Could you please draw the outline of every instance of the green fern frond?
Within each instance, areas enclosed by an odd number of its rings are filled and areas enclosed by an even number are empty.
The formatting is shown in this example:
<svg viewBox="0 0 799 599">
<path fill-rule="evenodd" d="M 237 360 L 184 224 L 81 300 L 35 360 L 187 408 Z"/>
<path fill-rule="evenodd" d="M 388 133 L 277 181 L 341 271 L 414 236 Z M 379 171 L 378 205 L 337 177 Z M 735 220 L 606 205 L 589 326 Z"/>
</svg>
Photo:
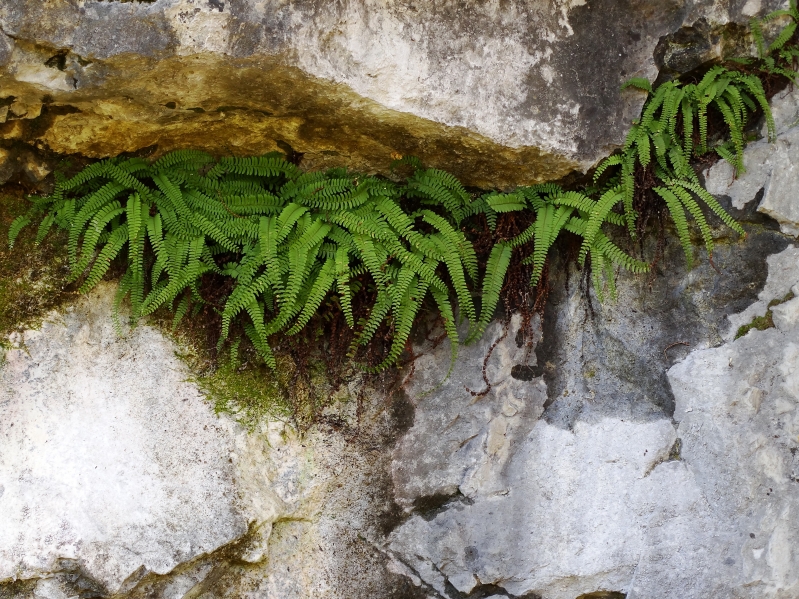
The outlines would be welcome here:
<svg viewBox="0 0 799 599">
<path fill-rule="evenodd" d="M 622 84 L 621 88 L 622 90 L 631 87 L 639 89 L 648 93 L 652 92 L 651 84 L 648 79 L 641 77 L 633 77 L 628 80 Z"/>
<path fill-rule="evenodd" d="M 589 213 L 583 240 L 579 253 L 578 261 L 582 264 L 595 239 L 600 228 L 605 221 L 607 215 L 614 206 L 624 199 L 618 188 L 614 188 L 607 191 L 592 208 Z"/>
<path fill-rule="evenodd" d="M 510 244 L 502 242 L 497 242 L 492 249 L 487 262 L 482 288 L 482 297 L 480 315 L 479 319 L 475 324 L 467 339 L 468 342 L 478 338 L 482 335 L 489 322 L 493 319 L 495 309 L 498 303 L 512 255 L 512 248 Z"/>
<path fill-rule="evenodd" d="M 507 194 L 494 193 L 484 196 L 484 200 L 491 209 L 498 213 L 512 212 L 522 210 L 527 206 L 522 195 L 518 194 Z"/>
<path fill-rule="evenodd" d="M 742 226 L 730 216 L 713 196 L 705 189 L 695 182 L 680 180 L 666 181 L 667 185 L 678 185 L 695 194 L 729 227 L 746 238 L 746 233 Z"/>
<path fill-rule="evenodd" d="M 9 227 L 8 236 L 8 244 L 10 248 L 13 248 L 15 241 L 23 229 L 32 222 L 32 215 L 28 214 L 21 215 L 14 219 Z"/>
<path fill-rule="evenodd" d="M 656 187 L 652 190 L 659 195 L 665 201 L 673 221 L 689 267 L 693 262 L 693 247 L 691 242 L 689 229 L 683 206 L 679 200 L 672 191 L 663 187 Z"/>
<path fill-rule="evenodd" d="M 769 46 L 769 52 L 774 52 L 781 49 L 793 36 L 797 28 L 797 21 L 793 21 L 786 26 Z"/>
<path fill-rule="evenodd" d="M 117 255 L 124 245 L 128 240 L 127 225 L 123 224 L 114 231 L 98 255 L 90 272 L 80 289 L 80 293 L 86 293 L 96 286 L 109 269 L 112 261 Z"/>
<path fill-rule="evenodd" d="M 617 154 L 609 157 L 601 161 L 594 174 L 593 180 L 595 184 L 606 170 L 608 168 L 612 166 L 617 166 L 622 164 L 623 160 L 622 156 Z"/>
</svg>

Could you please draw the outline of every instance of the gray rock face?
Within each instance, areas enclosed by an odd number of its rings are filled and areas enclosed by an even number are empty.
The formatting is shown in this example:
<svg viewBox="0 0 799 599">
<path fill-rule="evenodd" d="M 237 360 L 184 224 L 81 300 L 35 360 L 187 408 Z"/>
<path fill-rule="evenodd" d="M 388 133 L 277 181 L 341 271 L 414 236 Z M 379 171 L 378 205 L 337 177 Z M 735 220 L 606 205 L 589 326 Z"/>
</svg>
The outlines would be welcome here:
<svg viewBox="0 0 799 599">
<path fill-rule="evenodd" d="M 779 2 L 648 1 L 516 0 L 501 3 L 344 1 L 176 0 L 133 2 L 6 0 L 0 7 L 0 76 L 4 98 L 13 97 L 10 124 L 0 125 L 2 139 L 21 141 L 58 152 L 100 157 L 146 148 L 155 153 L 186 146 L 247 155 L 281 148 L 302 154 L 309 167 L 344 164 L 357 169 L 386 172 L 392 156 L 414 154 L 433 165 L 450 170 L 472 184 L 487 186 L 551 180 L 592 165 L 623 141 L 627 127 L 645 99 L 639 91 L 620 91 L 620 84 L 634 75 L 654 79 L 660 67 L 679 73 L 726 54 L 749 51 L 749 44 L 729 24 L 746 22 L 751 15 L 774 8 Z M 15 39 L 12 50 L 5 35 Z"/>
<path fill-rule="evenodd" d="M 580 290 L 557 306 L 556 318 L 578 322 L 556 344 L 536 317 L 526 330 L 519 316 L 492 325 L 480 343 L 463 349 L 449 379 L 441 384 L 450 360 L 446 343 L 428 349 L 405 374 L 401 393 L 367 390 L 363 401 L 340 403 L 317 428 L 301 439 L 277 421 L 248 434 L 226 417 L 214 417 L 161 333 L 144 325 L 118 338 L 110 314 L 111 288 L 106 287 L 36 330 L 14 338 L 0 371 L 0 506 L 5 519 L 0 534 L 0 596 L 16 599 L 60 599 L 82 593 L 123 597 L 351 597 L 353 586 L 369 598 L 499 596 L 569 599 L 591 593 L 637 598 L 706 597 L 794 598 L 799 592 L 796 525 L 799 435 L 799 297 L 771 307 L 775 327 L 724 341 L 709 327 L 697 333 L 705 348 L 679 346 L 685 357 L 667 370 L 672 406 L 656 406 L 645 394 L 656 385 L 645 375 L 664 363 L 642 354 L 637 400 L 631 376 L 620 399 L 610 389 L 618 370 L 606 372 L 600 358 L 612 364 L 627 334 L 630 352 L 648 340 L 663 354 L 653 322 L 668 330 L 668 315 L 689 307 L 713 321 L 713 300 L 692 291 L 650 321 L 637 317 L 633 286 L 614 308 L 597 305 L 588 340 Z M 790 246 L 769 256 L 763 269 L 744 243 L 732 254 L 768 275 L 752 306 L 764 306 L 799 287 L 799 249 Z M 551 394 L 559 380 L 539 359 L 555 360 L 567 372 L 596 368 L 594 377 L 571 378 L 567 393 Z M 678 271 L 684 277 L 710 277 L 708 271 Z M 751 306 L 727 324 L 732 326 L 754 310 Z M 583 357 L 572 349 L 582 338 Z"/>
<path fill-rule="evenodd" d="M 515 341 L 522 319 L 516 315 L 505 329 L 500 322 L 492 324 L 482 342 L 462 348 L 457 364 L 443 384 L 449 364 L 438 351 L 422 355 L 415 363 L 414 374 L 406 384 L 406 392 L 414 403 L 416 412 L 413 425 L 398 443 L 394 451 L 392 469 L 395 496 L 399 504 L 408 510 L 414 507 L 428 508 L 456 494 L 469 501 L 478 495 L 508 493 L 500 475 L 517 445 L 525 439 L 541 414 L 546 400 L 546 388 L 542 379 L 516 378 L 512 375 L 513 366 L 525 364 L 529 348 L 517 346 Z M 482 378 L 483 359 L 494 342 L 498 342 L 485 366 L 490 389 Z M 429 445 L 430 438 L 436 438 L 436 444 Z"/>
<path fill-rule="evenodd" d="M 105 592 L 115 593 L 148 572 L 165 575 L 181 563 L 215 550 L 247 533 L 249 524 L 267 525 L 282 512 L 281 500 L 261 493 L 255 506 L 237 496 L 237 472 L 232 459 L 245 436 L 229 424 L 215 419 L 173 355 L 173 349 L 159 333 L 147 327 L 138 328 L 129 339 L 117 341 L 109 311 L 110 298 L 97 294 L 65 313 L 61 322 L 47 322 L 40 328 L 15 339 L 18 348 L 6 351 L 0 378 L 0 473 L 2 525 L 0 529 L 0 579 L 37 578 L 64 568 L 64 562 L 81 562 L 84 574 Z"/>
<path fill-rule="evenodd" d="M 119 337 L 111 315 L 114 286 L 104 285 L 76 305 L 47 318 L 40 329 L 13 335 L 0 361 L 0 598 L 59 599 L 76 596 L 145 598 L 196 597 L 208 592 L 217 597 L 343 597 L 355 581 L 368 597 L 389 597 L 414 590 L 410 581 L 386 568 L 389 560 L 373 543 L 396 516 L 397 508 L 389 492 L 388 454 L 374 449 L 390 445 L 407 419 L 406 399 L 377 396 L 373 402 L 342 401 L 327 415 L 337 428 L 321 425 L 302 439 L 281 421 L 268 422 L 251 434 L 226 416 L 217 417 L 190 379 L 192 375 L 175 356 L 176 346 L 156 330 L 143 324 Z"/>
<path fill-rule="evenodd" d="M 0 34 L 0 66 L 4 66 L 10 60 L 13 47 L 13 40 L 4 34 Z"/>
<path fill-rule="evenodd" d="M 539 420 L 524 439 L 514 443 L 503 467 L 494 469 L 493 486 L 463 493 L 468 501 L 454 500 L 433 516 L 415 515 L 391 534 L 390 548 L 443 597 L 458 597 L 451 587 L 466 595 L 482 585 L 497 585 L 516 597 L 531 593 L 553 599 L 569 599 L 596 591 L 626 593 L 627 597 L 794 597 L 799 591 L 799 573 L 794 549 L 799 531 L 792 514 L 799 508 L 795 454 L 799 447 L 799 397 L 795 380 L 799 365 L 799 298 L 774 308 L 776 329 L 757 331 L 720 347 L 694 351 L 667 372 L 675 400 L 674 419 L 605 418 L 588 422 L 579 419 L 570 430 Z M 767 296 L 799 283 L 799 273 L 778 267 L 797 258 L 797 250 L 790 247 L 770 261 Z M 444 427 L 427 438 L 441 439 L 450 433 Z M 480 448 L 472 448 L 472 463 L 480 463 Z M 418 443 L 415 458 L 430 454 Z"/>
</svg>

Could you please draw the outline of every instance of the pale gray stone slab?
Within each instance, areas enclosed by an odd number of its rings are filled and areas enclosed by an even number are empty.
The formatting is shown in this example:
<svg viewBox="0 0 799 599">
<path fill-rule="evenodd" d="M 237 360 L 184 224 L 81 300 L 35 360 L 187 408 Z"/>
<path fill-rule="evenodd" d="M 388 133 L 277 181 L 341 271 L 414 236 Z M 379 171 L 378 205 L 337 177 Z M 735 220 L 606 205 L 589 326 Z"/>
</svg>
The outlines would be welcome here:
<svg viewBox="0 0 799 599">
<path fill-rule="evenodd" d="M 785 599 L 799 594 L 799 524 L 799 464 L 795 455 L 799 450 L 799 297 L 772 309 L 776 328 L 754 332 L 720 346 L 692 351 L 667 373 L 675 400 L 674 419 L 657 419 L 644 422 L 619 418 L 576 422 L 569 430 L 539 420 L 524 439 L 515 445 L 491 489 L 504 486 L 508 492 L 459 493 L 435 512 L 415 514 L 390 535 L 389 550 L 444 597 L 455 597 L 447 583 L 465 595 L 484 585 L 497 585 L 516 597 L 530 592 L 551 599 L 572 599 L 585 593 L 616 592 L 633 599 L 732 597 Z M 799 285 L 796 247 L 769 258 L 768 278 L 760 303 Z M 483 458 L 480 446 L 463 446 L 476 464 Z M 417 450 L 420 455 L 437 442 L 448 443 L 446 431 Z M 430 422 L 433 417 L 417 413 L 417 423 Z M 447 472 L 447 463 L 431 465 Z"/>
</svg>

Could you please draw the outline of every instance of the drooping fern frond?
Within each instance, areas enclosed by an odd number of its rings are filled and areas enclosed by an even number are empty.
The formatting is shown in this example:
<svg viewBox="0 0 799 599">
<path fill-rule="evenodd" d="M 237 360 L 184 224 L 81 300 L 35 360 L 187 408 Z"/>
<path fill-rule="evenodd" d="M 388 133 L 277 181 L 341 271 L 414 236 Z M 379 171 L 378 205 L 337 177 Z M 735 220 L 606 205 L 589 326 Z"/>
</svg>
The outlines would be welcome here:
<svg viewBox="0 0 799 599">
<path fill-rule="evenodd" d="M 652 89 L 651 83 L 648 79 L 641 77 L 633 77 L 625 82 L 622 86 L 622 90 L 629 87 L 637 88 L 637 89 L 651 93 Z"/>
</svg>

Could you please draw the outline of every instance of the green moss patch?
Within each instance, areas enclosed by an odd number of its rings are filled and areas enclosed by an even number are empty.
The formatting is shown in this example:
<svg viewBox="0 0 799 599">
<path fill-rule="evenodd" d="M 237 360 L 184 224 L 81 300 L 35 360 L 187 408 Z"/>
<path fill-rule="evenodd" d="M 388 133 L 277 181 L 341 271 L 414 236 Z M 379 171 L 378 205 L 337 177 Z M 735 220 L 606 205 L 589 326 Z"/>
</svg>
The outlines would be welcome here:
<svg viewBox="0 0 799 599">
<path fill-rule="evenodd" d="M 281 360 L 280 367 L 276 372 L 268 368 L 262 363 L 252 364 L 241 360 L 238 355 L 238 347 L 234 347 L 229 356 L 219 359 L 217 367 L 193 379 L 213 404 L 216 412 L 230 414 L 249 429 L 253 429 L 259 422 L 271 418 L 287 420 L 293 416 L 290 387 L 294 370 L 288 360 Z"/>
<path fill-rule="evenodd" d="M 745 335 L 752 329 L 761 330 L 765 330 L 774 327 L 773 316 L 771 308 L 786 302 L 794 298 L 795 296 L 793 292 L 789 292 L 786 296 L 781 299 L 775 299 L 769 302 L 767 311 L 765 315 L 755 317 L 750 323 L 740 326 L 736 334 L 735 339 L 737 339 Z"/>
</svg>

